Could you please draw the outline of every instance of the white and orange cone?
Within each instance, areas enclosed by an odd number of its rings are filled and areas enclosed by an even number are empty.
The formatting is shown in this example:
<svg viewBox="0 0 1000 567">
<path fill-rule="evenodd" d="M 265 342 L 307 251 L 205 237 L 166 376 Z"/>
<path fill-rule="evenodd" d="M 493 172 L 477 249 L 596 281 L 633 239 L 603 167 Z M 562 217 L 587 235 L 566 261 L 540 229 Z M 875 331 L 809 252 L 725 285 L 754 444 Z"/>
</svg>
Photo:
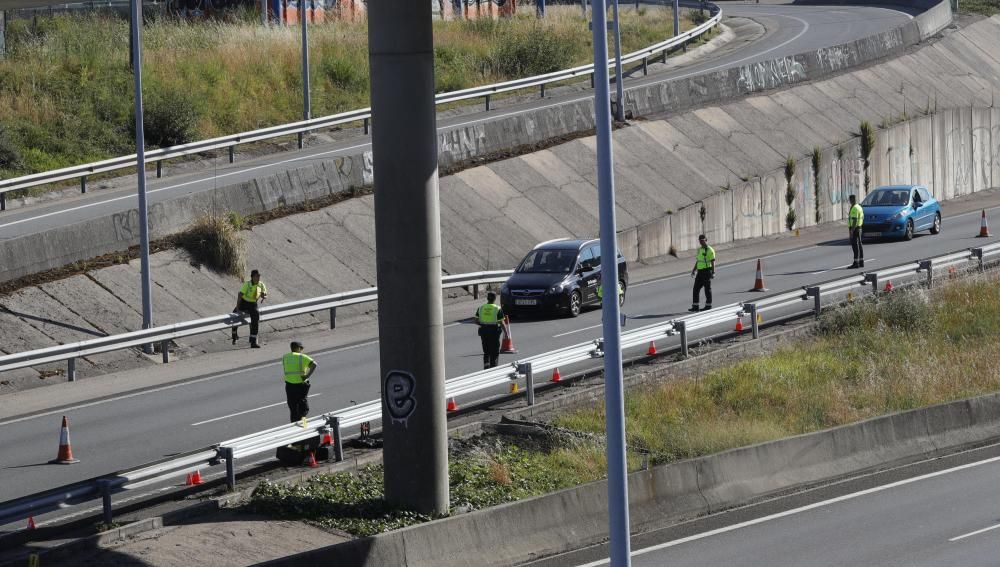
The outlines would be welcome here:
<svg viewBox="0 0 1000 567">
<path fill-rule="evenodd" d="M 768 291 L 764 284 L 763 278 L 762 267 L 762 263 L 761 259 L 757 259 L 756 275 L 755 280 L 754 287 L 747 291 L 756 292 L 761 292 Z"/>
<path fill-rule="evenodd" d="M 983 209 L 981 219 L 981 226 L 980 231 L 977 237 L 991 237 L 988 227 L 986 214 L 985 209 Z"/>
<path fill-rule="evenodd" d="M 503 341 L 502 341 L 500 353 L 503 354 L 512 354 L 517 352 L 512 340 L 512 334 L 510 330 L 509 318 L 505 314 L 504 319 L 506 332 Z"/>
<path fill-rule="evenodd" d="M 74 458 L 71 447 L 68 425 L 68 419 L 63 415 L 60 436 L 60 441 L 57 458 L 49 462 L 56 464 L 72 464 L 80 462 Z"/>
</svg>

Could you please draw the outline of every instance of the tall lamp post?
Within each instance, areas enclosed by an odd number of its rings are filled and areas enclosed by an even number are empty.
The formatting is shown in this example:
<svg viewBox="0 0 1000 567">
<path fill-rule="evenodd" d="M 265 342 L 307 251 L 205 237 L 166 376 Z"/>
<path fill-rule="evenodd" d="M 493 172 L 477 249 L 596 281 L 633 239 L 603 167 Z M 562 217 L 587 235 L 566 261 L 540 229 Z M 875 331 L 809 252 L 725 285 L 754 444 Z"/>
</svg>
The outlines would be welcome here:
<svg viewBox="0 0 1000 567">
<path fill-rule="evenodd" d="M 611 300 L 602 302 L 607 449 L 608 477 L 608 505 L 611 566 L 624 567 L 630 565 L 629 521 L 623 384 L 620 332 L 620 312 L 617 299 L 618 273 L 612 143 L 607 44 L 606 0 L 594 0 L 592 13 L 594 20 L 592 28 L 594 50 L 595 84 L 594 104 L 596 117 L 598 186 L 602 281 L 603 295 Z"/>
<path fill-rule="evenodd" d="M 140 235 L 140 258 L 141 272 L 140 277 L 142 301 L 142 325 L 144 329 L 152 328 L 151 288 L 146 188 L 143 105 L 142 97 L 141 46 L 142 11 L 142 0 L 131 0 L 131 57 L 133 65 L 134 90 L 135 137 L 136 143 L 138 188 L 138 211 Z M 152 353 L 151 345 L 144 345 L 143 350 L 148 354 Z"/>
</svg>

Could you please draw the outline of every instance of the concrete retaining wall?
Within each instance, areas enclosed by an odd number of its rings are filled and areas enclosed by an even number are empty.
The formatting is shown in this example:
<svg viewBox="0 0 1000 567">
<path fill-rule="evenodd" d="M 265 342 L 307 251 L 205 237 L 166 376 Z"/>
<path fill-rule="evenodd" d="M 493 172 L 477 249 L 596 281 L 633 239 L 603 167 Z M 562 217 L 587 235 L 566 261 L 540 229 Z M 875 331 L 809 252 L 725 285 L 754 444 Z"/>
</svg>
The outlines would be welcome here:
<svg viewBox="0 0 1000 567">
<path fill-rule="evenodd" d="M 630 519 L 633 532 L 643 532 L 747 503 L 756 498 L 896 463 L 909 461 L 993 439 L 1000 435 L 1000 393 L 867 420 L 856 424 L 737 449 L 629 474 Z M 304 561 L 351 565 L 463 565 L 508 565 L 605 541 L 607 534 L 607 482 L 601 481 L 551 494 L 349 542 L 265 563 L 266 567 L 299 565 Z"/>
</svg>

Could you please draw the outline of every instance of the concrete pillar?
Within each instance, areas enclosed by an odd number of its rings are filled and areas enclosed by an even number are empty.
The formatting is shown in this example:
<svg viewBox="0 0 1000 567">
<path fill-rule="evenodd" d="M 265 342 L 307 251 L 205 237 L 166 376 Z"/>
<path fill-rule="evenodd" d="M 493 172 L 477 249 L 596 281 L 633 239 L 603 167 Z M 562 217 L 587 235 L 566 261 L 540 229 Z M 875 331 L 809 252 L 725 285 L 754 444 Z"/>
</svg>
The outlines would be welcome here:
<svg viewBox="0 0 1000 567">
<path fill-rule="evenodd" d="M 444 395 L 444 364 L 437 136 L 434 92 L 432 13 L 430 3 L 368 0 L 368 14 L 371 92 L 376 246 L 385 477 L 385 495 L 388 502 L 428 514 L 448 513 L 449 500 L 446 409 Z"/>
</svg>

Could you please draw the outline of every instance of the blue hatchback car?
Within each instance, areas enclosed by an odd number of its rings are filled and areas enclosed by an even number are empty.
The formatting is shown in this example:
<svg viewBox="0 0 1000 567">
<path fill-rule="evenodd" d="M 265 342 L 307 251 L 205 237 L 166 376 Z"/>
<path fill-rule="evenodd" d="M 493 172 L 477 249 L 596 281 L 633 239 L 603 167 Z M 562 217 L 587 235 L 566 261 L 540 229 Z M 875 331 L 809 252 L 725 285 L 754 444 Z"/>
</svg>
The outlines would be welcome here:
<svg viewBox="0 0 1000 567">
<path fill-rule="evenodd" d="M 938 234 L 941 229 L 941 211 L 939 203 L 930 193 L 926 187 L 918 185 L 880 186 L 867 195 L 861 204 L 864 214 L 862 229 L 863 237 L 878 237 L 912 239 L 914 233 L 927 230 L 932 234 Z"/>
</svg>

